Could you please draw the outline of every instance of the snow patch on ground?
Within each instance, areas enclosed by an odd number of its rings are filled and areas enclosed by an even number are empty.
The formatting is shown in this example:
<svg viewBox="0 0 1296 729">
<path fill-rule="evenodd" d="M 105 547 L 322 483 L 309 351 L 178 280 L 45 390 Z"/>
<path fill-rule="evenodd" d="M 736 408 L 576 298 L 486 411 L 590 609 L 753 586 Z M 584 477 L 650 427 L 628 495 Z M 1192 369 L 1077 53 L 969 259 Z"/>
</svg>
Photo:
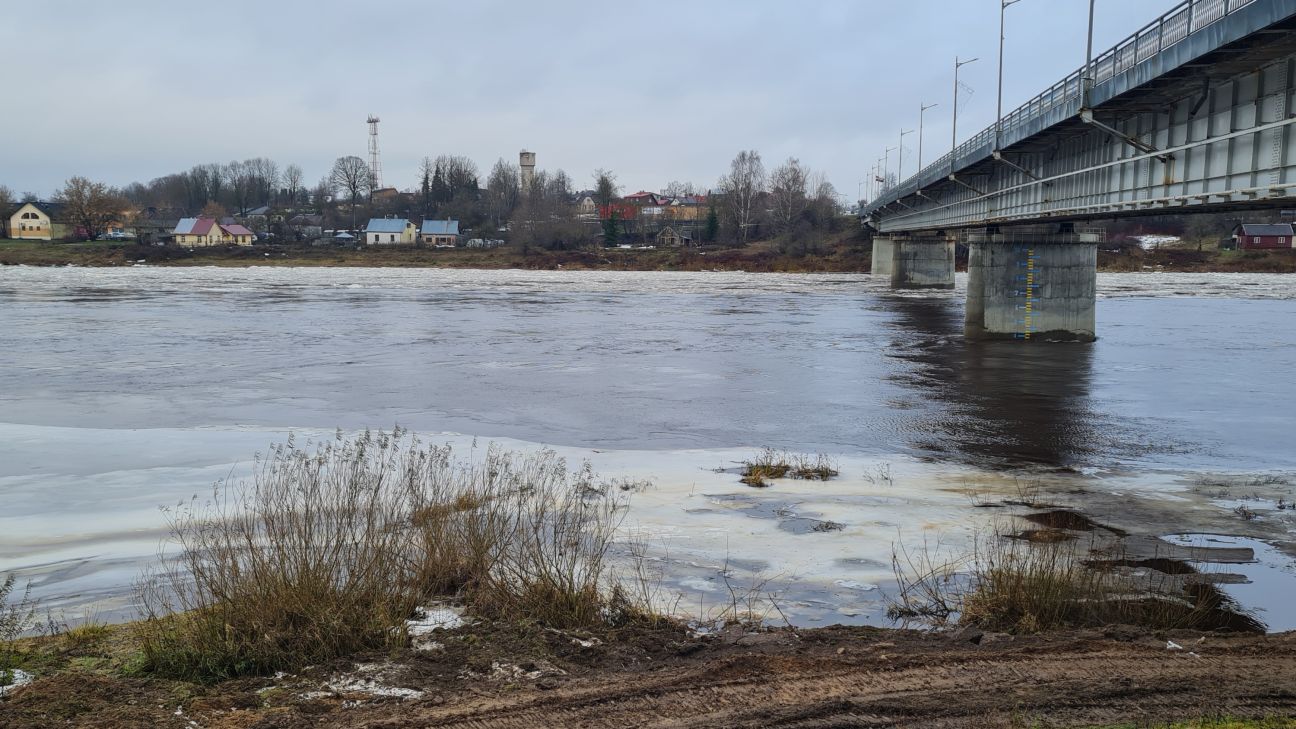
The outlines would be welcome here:
<svg viewBox="0 0 1296 729">
<path fill-rule="evenodd" d="M 31 674 L 20 669 L 12 669 L 8 674 L 8 683 L 4 685 L 0 685 L 0 697 L 8 693 L 32 682 L 35 677 Z"/>
<path fill-rule="evenodd" d="M 437 631 L 456 629 L 472 623 L 463 616 L 463 608 L 443 605 L 434 605 L 416 609 L 416 617 L 406 621 L 406 630 L 415 649 L 423 651 L 436 651 L 444 649 L 444 644 L 431 639 L 431 635 Z"/>
<path fill-rule="evenodd" d="M 1146 250 L 1151 250 L 1157 248 L 1161 245 L 1166 245 L 1180 242 L 1180 238 L 1176 236 L 1164 235 L 1145 235 L 1135 237 L 1139 241 L 1140 247 Z"/>
<path fill-rule="evenodd" d="M 352 672 L 335 676 L 325 685 L 326 691 L 310 691 L 301 696 L 306 699 L 318 699 L 343 694 L 365 694 L 377 698 L 393 698 L 401 700 L 419 699 L 424 695 L 424 691 L 391 685 L 391 674 L 399 668 L 389 663 L 376 663 L 374 664 L 357 664 Z"/>
</svg>

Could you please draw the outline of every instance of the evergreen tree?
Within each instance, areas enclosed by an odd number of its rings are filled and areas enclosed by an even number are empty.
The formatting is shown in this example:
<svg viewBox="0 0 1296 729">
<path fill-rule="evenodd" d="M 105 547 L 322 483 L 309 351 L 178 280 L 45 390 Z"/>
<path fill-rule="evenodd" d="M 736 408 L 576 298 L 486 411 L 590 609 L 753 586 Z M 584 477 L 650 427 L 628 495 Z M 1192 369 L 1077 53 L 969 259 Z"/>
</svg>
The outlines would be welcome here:
<svg viewBox="0 0 1296 729">
<path fill-rule="evenodd" d="M 613 209 L 607 218 L 603 222 L 604 244 L 607 247 L 615 247 L 619 242 L 621 233 L 619 219 L 619 212 Z"/>
<path fill-rule="evenodd" d="M 421 185 L 420 185 L 423 210 L 423 215 L 429 215 L 431 212 L 431 172 L 426 165 L 426 159 L 422 172 Z"/>
<path fill-rule="evenodd" d="M 452 198 L 452 191 L 446 180 L 440 159 L 438 160 L 435 169 L 431 184 L 432 200 L 437 203 L 448 203 Z"/>
<path fill-rule="evenodd" d="M 713 242 L 717 239 L 719 231 L 719 219 L 715 206 L 709 207 L 706 219 L 703 237 L 705 242 Z"/>
</svg>

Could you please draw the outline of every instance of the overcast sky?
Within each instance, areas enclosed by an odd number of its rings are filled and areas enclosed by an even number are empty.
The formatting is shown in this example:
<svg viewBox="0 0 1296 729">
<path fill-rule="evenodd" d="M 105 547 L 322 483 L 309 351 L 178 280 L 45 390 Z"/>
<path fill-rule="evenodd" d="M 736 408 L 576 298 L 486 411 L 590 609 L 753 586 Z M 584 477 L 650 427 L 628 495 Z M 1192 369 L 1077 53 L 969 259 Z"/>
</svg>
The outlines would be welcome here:
<svg viewBox="0 0 1296 729">
<path fill-rule="evenodd" d="M 916 126 L 920 102 L 941 104 L 927 114 L 924 157 L 929 161 L 949 150 L 953 56 L 982 58 L 961 73 L 975 93 L 960 104 L 960 140 L 994 123 L 999 0 L 713 0 L 629 2 L 374 0 L 339 2 L 324 0 L 42 0 L 9 4 L 4 11 L 9 105 L 0 116 L 0 184 L 46 196 L 75 174 L 119 185 L 186 169 L 195 164 L 263 156 L 301 165 L 313 185 L 339 155 L 367 155 L 366 115 L 379 114 L 385 184 L 404 189 L 416 186 L 419 159 L 444 153 L 468 155 L 486 172 L 499 156 L 515 162 L 521 148 L 537 151 L 540 168 L 565 170 L 582 187 L 599 166 L 615 171 L 626 192 L 660 189 L 674 179 L 711 187 L 740 148 L 757 149 L 770 167 L 792 155 L 827 175 L 840 192 L 854 199 L 858 183 L 901 131 Z M 1087 0 L 1024 0 L 1008 9 L 1004 110 L 1010 109 L 1083 65 Z M 1097 0 L 1096 51 L 1112 45 L 1176 4 L 1174 0 Z M 906 137 L 906 174 L 915 171 L 917 135 Z"/>
</svg>

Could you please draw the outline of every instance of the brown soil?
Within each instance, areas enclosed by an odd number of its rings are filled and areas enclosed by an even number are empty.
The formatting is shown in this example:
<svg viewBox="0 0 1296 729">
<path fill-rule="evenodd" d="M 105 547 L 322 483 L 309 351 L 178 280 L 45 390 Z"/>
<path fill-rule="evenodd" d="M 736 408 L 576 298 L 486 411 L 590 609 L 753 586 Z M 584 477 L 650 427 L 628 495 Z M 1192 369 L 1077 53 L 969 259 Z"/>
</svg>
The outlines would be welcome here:
<svg viewBox="0 0 1296 729">
<path fill-rule="evenodd" d="M 1181 272 L 1244 272 L 1267 273 L 1296 273 L 1296 250 L 1242 251 L 1222 251 L 1209 246 L 1200 252 L 1192 248 L 1165 248 L 1147 251 L 1134 247 L 1118 251 L 1098 251 L 1098 270 L 1108 272 L 1136 272 L 1150 270 Z"/>
<path fill-rule="evenodd" d="M 193 249 L 170 246 L 110 245 L 103 243 L 21 243 L 0 241 L 0 265 L 74 265 L 104 267 L 144 264 L 159 266 L 192 266 L 417 267 L 425 268 L 708 271 L 795 272 L 867 272 L 871 265 L 871 249 L 850 231 L 833 235 L 811 251 L 790 251 L 772 241 L 758 242 L 737 250 L 728 248 L 627 250 L 613 249 L 554 251 L 506 246 L 493 249 L 437 249 L 408 246 L 351 248 L 299 245 L 270 245 Z"/>
<path fill-rule="evenodd" d="M 64 667 L 0 700 L 0 727 L 64 726 L 98 727 L 208 727 L 651 727 L 1085 726 L 1139 720 L 1140 724 L 1226 715 L 1238 718 L 1289 716 L 1296 708 L 1296 634 L 1263 636 L 1187 633 L 1153 635 L 1131 628 L 1017 637 L 968 630 L 946 634 L 840 627 L 800 631 L 751 632 L 735 628 L 705 640 L 670 631 L 641 631 L 606 636 L 586 647 L 575 641 L 589 638 L 539 630 L 499 630 L 478 626 L 435 636 L 441 646 L 431 651 L 365 656 L 275 679 L 245 679 L 208 686 L 107 674 L 83 667 Z M 363 689 L 328 689 L 339 675 L 356 674 L 358 663 L 382 666 L 379 683 L 424 692 L 415 699 L 380 698 Z M 1167 649 L 1167 639 L 1183 649 Z"/>
<path fill-rule="evenodd" d="M 641 270 L 787 272 L 868 272 L 871 268 L 871 245 L 856 230 L 828 235 L 811 247 L 761 240 L 738 250 L 729 248 L 629 250 L 619 249 L 552 251 L 507 246 L 495 249 L 436 249 L 409 247 L 351 248 L 298 245 L 261 245 L 249 247 L 198 249 L 98 243 L 45 243 L 0 241 L 0 264 L 110 266 L 123 266 L 138 263 L 166 266 L 319 266 L 428 267 L 494 269 Z M 1108 272 L 1146 271 L 1296 273 L 1296 251 L 1228 251 L 1169 248 L 1153 251 L 1130 248 L 1117 252 L 1099 251 L 1098 270 Z M 957 262 L 958 270 L 966 270 L 966 256 L 962 253 Z"/>
</svg>

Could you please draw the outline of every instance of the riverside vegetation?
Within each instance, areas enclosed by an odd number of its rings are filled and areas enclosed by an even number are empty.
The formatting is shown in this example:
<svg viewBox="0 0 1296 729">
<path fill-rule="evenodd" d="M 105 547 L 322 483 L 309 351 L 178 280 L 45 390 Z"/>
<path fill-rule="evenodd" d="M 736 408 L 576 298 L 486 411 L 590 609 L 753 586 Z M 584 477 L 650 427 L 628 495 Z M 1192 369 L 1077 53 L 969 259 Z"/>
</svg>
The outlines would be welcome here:
<svg viewBox="0 0 1296 729">
<path fill-rule="evenodd" d="M 855 229 L 805 236 L 791 235 L 766 241 L 754 241 L 740 248 L 729 247 L 628 249 L 594 247 L 552 250 L 515 244 L 489 249 L 437 249 L 409 246 L 348 247 L 297 245 L 267 245 L 192 249 L 117 242 L 58 243 L 0 240 L 0 265 L 113 267 L 133 265 L 180 266 L 418 267 L 466 268 L 470 269 L 728 271 L 806 273 L 820 272 L 859 273 L 871 270 L 871 243 L 864 231 Z M 1134 245 L 1098 252 L 1098 269 L 1104 272 L 1170 271 L 1179 272 L 1296 273 L 1296 250 L 1230 251 L 1167 247 L 1146 251 Z M 959 271 L 966 268 L 966 257 L 962 254 L 957 261 Z"/>
<path fill-rule="evenodd" d="M 291 440 L 260 459 L 250 484 L 217 488 L 208 501 L 171 511 L 171 530 L 179 551 L 175 568 L 149 577 L 140 588 L 147 617 L 134 626 L 147 671 L 185 679 L 206 680 L 292 669 L 369 649 L 393 649 L 407 643 L 405 624 L 422 604 L 452 598 L 477 615 L 497 620 L 533 622 L 559 630 L 654 624 L 665 619 L 652 611 L 652 584 L 622 578 L 606 559 L 622 509 L 621 491 L 597 480 L 588 469 L 573 473 L 549 450 L 525 456 L 489 447 L 478 462 L 458 463 L 449 447 L 425 446 L 401 431 L 338 439 L 311 452 Z"/>
<path fill-rule="evenodd" d="M 1075 648 L 1061 667 L 1100 653 L 1116 662 L 1137 660 L 1137 652 L 1066 631 L 1122 623 L 1158 630 L 1262 630 L 1231 613 L 1218 591 L 1181 592 L 1193 581 L 1140 579 L 1068 541 L 1010 539 L 1008 530 L 995 530 L 961 559 L 941 559 L 934 550 L 897 551 L 894 619 L 965 625 L 978 631 L 970 644 L 964 632 L 922 633 L 872 628 L 764 629 L 735 597 L 717 632 L 697 633 L 676 617 L 640 549 L 614 550 L 627 498 L 646 484 L 602 480 L 587 467 L 574 470 L 550 451 L 519 455 L 492 447 L 462 457 L 398 430 L 301 445 L 292 439 L 258 458 L 248 481 L 219 483 L 210 495 L 169 509 L 172 555 L 137 587 L 145 618 L 123 626 L 89 625 L 31 640 L 16 637 L 32 627 L 36 609 L 8 577 L 0 594 L 0 668 L 39 679 L 0 700 L 0 715 L 20 727 L 76 722 L 104 726 L 185 725 L 196 713 L 229 726 L 351 725 L 362 718 L 415 717 L 389 702 L 460 690 L 469 679 L 548 692 L 563 721 L 596 705 L 610 713 L 588 717 L 595 725 L 612 718 L 616 702 L 662 691 L 659 671 L 684 672 L 675 682 L 683 691 L 751 670 L 794 694 L 823 684 L 822 670 L 846 676 L 913 670 L 925 697 L 950 661 L 978 660 L 992 681 L 1000 647 L 980 645 L 980 630 L 1017 634 L 1026 646 L 1034 633 L 1048 633 L 1034 659 L 1004 655 L 1003 676 L 1019 676 L 1021 663 Z M 745 465 L 745 472 L 768 478 L 828 479 L 838 474 L 829 459 L 766 450 Z M 985 726 L 1032 726 L 1018 719 L 1067 709 L 1035 702 L 1005 685 L 1002 695 L 1035 707 L 1036 714 L 958 698 L 935 703 L 985 717 Z M 436 642 L 415 642 L 409 621 L 435 605 L 461 605 L 470 626 L 440 633 Z M 1227 657 L 1240 668 L 1263 653 L 1269 670 L 1282 671 L 1281 655 L 1296 658 L 1296 641 L 1240 644 Z M 1175 673 L 1176 686 L 1219 702 L 1214 670 L 1205 666 L 1191 680 Z M 682 696 L 663 712 L 713 711 L 718 683 L 698 706 Z M 607 680 L 607 698 L 595 701 L 562 685 Z M 1287 705 L 1273 696 L 1247 705 L 1246 717 L 1264 716 Z M 439 721 L 440 698 L 416 716 Z M 925 717 L 935 705 L 929 701 L 904 710 Z M 466 708 L 461 720 L 471 724 L 479 715 Z M 872 483 L 893 484 L 889 469 Z"/>
</svg>

